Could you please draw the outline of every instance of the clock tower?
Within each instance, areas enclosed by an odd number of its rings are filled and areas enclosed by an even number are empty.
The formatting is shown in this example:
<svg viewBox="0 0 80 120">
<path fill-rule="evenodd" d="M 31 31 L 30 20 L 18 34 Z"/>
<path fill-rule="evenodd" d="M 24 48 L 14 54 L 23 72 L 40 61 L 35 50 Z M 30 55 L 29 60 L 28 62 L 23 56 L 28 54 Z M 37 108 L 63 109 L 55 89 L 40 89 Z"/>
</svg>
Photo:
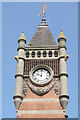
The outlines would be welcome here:
<svg viewBox="0 0 80 120">
<path fill-rule="evenodd" d="M 26 41 L 23 31 L 18 41 L 19 45 L 17 51 L 18 49 L 18 55 L 14 57 L 17 61 L 17 72 L 15 76 L 16 80 L 15 95 L 13 98 L 14 98 L 14 102 L 16 109 L 17 114 L 17 118 L 64 118 L 64 120 L 67 116 L 66 112 L 66 108 L 68 101 L 69 97 L 67 91 L 67 79 L 68 75 L 66 71 L 66 63 L 68 56 L 66 53 L 66 47 L 65 42 L 66 44 L 66 39 L 64 35 L 62 29 L 58 39 L 58 41 L 59 45 L 57 45 L 49 29 L 45 19 L 44 17 L 45 15 L 46 6 L 44 3 L 43 8 L 42 15 L 43 15 L 41 23 L 38 28 L 32 39 L 28 45 L 26 46 L 25 47 Z"/>
</svg>

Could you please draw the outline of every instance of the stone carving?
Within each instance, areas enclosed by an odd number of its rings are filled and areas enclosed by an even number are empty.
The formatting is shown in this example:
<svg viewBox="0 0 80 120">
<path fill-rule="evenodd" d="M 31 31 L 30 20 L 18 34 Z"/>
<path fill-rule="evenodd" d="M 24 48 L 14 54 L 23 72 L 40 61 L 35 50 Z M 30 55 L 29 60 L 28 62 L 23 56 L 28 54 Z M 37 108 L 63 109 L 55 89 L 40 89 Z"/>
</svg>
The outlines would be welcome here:
<svg viewBox="0 0 80 120">
<path fill-rule="evenodd" d="M 58 85 L 55 86 L 55 92 L 57 96 L 58 94 Z"/>
<path fill-rule="evenodd" d="M 55 92 L 57 96 L 59 92 L 58 87 L 58 79 L 56 77 L 55 82 L 56 80 L 55 91 Z"/>
<path fill-rule="evenodd" d="M 31 91 L 40 96 L 45 94 L 49 92 L 53 87 L 55 85 L 56 81 L 53 83 L 51 83 L 53 84 L 47 87 L 36 87 L 30 84 L 28 80 L 26 83 L 28 87 L 29 87 Z"/>
<path fill-rule="evenodd" d="M 17 56 L 13 57 L 17 60 L 18 63 L 19 61 L 19 57 Z"/>
<path fill-rule="evenodd" d="M 69 57 L 69 54 L 68 56 L 66 53 L 64 61 L 65 60 L 66 62 Z"/>
<path fill-rule="evenodd" d="M 26 85 L 24 85 L 23 92 L 26 97 L 27 92 L 27 88 Z"/>
</svg>

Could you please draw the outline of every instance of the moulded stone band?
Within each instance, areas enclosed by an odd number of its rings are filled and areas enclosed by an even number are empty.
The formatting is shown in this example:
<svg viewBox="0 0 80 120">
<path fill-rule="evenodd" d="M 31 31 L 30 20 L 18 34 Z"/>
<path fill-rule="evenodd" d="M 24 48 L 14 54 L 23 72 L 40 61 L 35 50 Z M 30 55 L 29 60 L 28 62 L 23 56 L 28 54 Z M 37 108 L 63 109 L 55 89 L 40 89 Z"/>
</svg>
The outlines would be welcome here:
<svg viewBox="0 0 80 120">
<path fill-rule="evenodd" d="M 29 78 L 31 76 L 27 75 L 23 75 L 24 78 Z"/>
<path fill-rule="evenodd" d="M 21 41 L 25 41 L 26 44 L 26 40 L 24 39 L 20 39 L 19 38 L 18 43 Z"/>
<path fill-rule="evenodd" d="M 51 46 L 50 47 L 48 46 L 44 47 L 46 46 L 42 47 L 44 46 L 40 47 L 42 46 L 35 47 L 37 46 L 26 46 L 25 49 L 28 50 L 34 50 L 32 49 L 37 50 L 44 50 L 45 47 L 45 50 L 50 50 L 48 49 L 53 50 L 58 50 L 58 46 L 53 46 L 55 47 Z"/>
<path fill-rule="evenodd" d="M 17 74 L 16 73 L 15 78 L 19 76 L 24 77 L 22 74 Z"/>
<path fill-rule="evenodd" d="M 67 94 L 63 94 L 59 96 L 59 99 L 65 97 L 69 99 L 69 96 Z"/>
<path fill-rule="evenodd" d="M 18 52 L 19 49 L 23 49 L 26 50 L 25 47 L 20 46 L 22 47 L 19 46 L 17 50 Z"/>
<path fill-rule="evenodd" d="M 61 56 L 57 59 L 64 58 L 65 58 L 65 56 Z"/>
<path fill-rule="evenodd" d="M 62 111 L 64 110 L 20 110 L 19 109 L 18 114 L 66 114 Z"/>
<path fill-rule="evenodd" d="M 22 102 L 59 102 L 59 99 L 57 98 L 49 98 L 51 99 L 47 98 L 38 98 L 40 99 L 34 98 L 35 99 L 31 98 L 33 99 L 29 98 L 29 99 L 24 98 Z"/>
<path fill-rule="evenodd" d="M 23 96 L 15 94 L 17 95 L 13 96 L 13 99 L 18 98 L 24 99 L 23 98 Z"/>
<path fill-rule="evenodd" d="M 59 77 L 64 75 L 68 77 L 68 74 L 66 73 L 61 73 L 60 72 Z"/>
<path fill-rule="evenodd" d="M 20 56 L 17 58 L 25 60 L 25 58 L 21 56 Z"/>
<path fill-rule="evenodd" d="M 60 76 L 58 75 L 54 75 L 53 78 L 58 77 Z"/>
<path fill-rule="evenodd" d="M 66 43 L 66 38 L 62 37 L 60 37 L 59 39 L 58 37 L 58 41 L 59 43 L 60 39 L 64 39 Z"/>
<path fill-rule="evenodd" d="M 65 48 L 67 50 L 66 46 L 65 45 L 63 46 L 58 46 L 58 49 L 63 48 Z"/>
</svg>

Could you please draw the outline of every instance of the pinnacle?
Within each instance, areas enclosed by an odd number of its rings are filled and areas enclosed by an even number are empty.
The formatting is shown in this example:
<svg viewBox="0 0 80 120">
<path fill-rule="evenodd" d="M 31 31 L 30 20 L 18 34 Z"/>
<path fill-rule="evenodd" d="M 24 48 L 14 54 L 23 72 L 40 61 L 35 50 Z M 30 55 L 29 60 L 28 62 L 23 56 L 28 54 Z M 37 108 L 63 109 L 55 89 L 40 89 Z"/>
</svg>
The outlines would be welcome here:
<svg viewBox="0 0 80 120">
<path fill-rule="evenodd" d="M 66 39 L 64 35 L 62 29 L 61 32 L 58 38 L 58 39 L 62 38 Z"/>
<path fill-rule="evenodd" d="M 19 40 L 22 39 L 26 40 L 25 35 L 24 37 L 24 33 L 23 31 L 19 39 Z"/>
</svg>

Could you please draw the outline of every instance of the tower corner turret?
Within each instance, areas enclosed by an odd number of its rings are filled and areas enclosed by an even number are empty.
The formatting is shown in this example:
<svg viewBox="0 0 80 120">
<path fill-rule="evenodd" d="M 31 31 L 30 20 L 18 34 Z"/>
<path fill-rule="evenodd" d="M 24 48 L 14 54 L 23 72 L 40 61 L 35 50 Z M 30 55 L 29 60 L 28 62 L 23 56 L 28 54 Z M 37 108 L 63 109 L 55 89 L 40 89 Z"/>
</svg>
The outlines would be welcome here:
<svg viewBox="0 0 80 120">
<path fill-rule="evenodd" d="M 23 97 L 23 78 L 24 64 L 25 50 L 26 39 L 24 35 L 24 33 L 23 31 L 18 41 L 19 44 L 18 49 L 18 54 L 19 55 L 15 56 L 15 58 L 17 61 L 17 71 L 15 76 L 16 80 L 15 94 L 13 98 L 14 100 L 14 102 L 16 109 L 17 112 L 21 104 Z"/>
<path fill-rule="evenodd" d="M 63 108 L 66 114 L 66 108 L 68 101 L 69 98 L 67 90 L 67 79 L 68 75 L 67 72 L 66 68 L 67 70 L 66 65 L 66 61 L 68 57 L 67 56 L 69 55 L 66 55 L 66 47 L 65 43 L 66 41 L 66 37 L 64 35 L 62 29 L 61 32 L 58 38 L 59 46 L 59 64 L 60 62 L 59 67 L 60 71 L 59 75 L 60 79 L 60 94 L 59 98 L 61 105 Z"/>
</svg>

